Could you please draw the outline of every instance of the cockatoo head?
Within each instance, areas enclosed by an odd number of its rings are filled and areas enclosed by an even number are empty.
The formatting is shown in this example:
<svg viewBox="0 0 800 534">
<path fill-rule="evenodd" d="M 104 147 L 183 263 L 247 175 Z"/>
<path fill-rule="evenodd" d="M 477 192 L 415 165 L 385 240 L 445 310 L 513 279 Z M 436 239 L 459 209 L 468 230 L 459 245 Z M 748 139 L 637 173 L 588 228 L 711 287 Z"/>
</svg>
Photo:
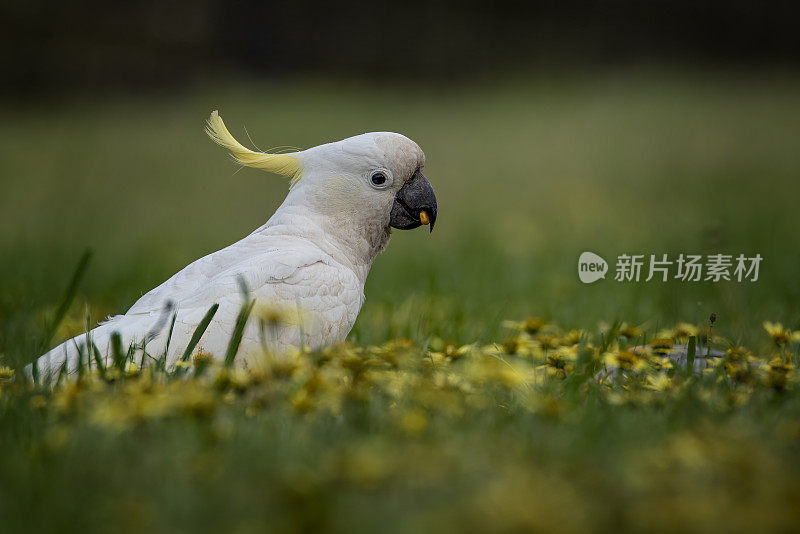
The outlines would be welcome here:
<svg viewBox="0 0 800 534">
<path fill-rule="evenodd" d="M 386 132 L 367 133 L 300 151 L 282 154 L 271 154 L 249 150 L 233 138 L 215 110 L 209 119 L 206 131 L 215 142 L 230 150 L 235 160 L 241 164 L 262 169 L 293 178 L 289 198 L 321 216 L 331 228 L 346 228 L 354 233 L 372 234 L 377 231 L 388 236 L 389 228 L 410 229 L 429 224 L 432 232 L 437 216 L 437 201 L 431 185 L 422 173 L 425 162 L 424 154 L 417 144 L 401 134 Z"/>
<path fill-rule="evenodd" d="M 424 154 L 417 144 L 403 135 L 389 132 L 374 132 L 360 135 L 308 149 L 297 155 L 302 159 L 303 175 L 297 185 L 307 187 L 317 206 L 329 216 L 335 217 L 340 213 L 345 213 L 367 223 L 375 223 L 400 229 L 411 229 L 429 223 L 432 231 L 437 215 L 437 204 L 433 189 L 422 172 L 425 162 Z"/>
</svg>

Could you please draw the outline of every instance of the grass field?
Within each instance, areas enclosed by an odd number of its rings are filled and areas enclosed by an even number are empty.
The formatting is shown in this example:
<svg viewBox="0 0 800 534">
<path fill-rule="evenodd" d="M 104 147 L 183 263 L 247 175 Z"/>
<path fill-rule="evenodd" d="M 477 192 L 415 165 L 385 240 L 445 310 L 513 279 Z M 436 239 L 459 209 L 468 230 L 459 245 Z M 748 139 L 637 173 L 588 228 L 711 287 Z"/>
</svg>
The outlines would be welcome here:
<svg viewBox="0 0 800 534">
<path fill-rule="evenodd" d="M 761 326 L 771 320 L 799 330 L 800 248 L 796 206 L 800 193 L 800 78 L 775 74 L 627 72 L 546 79 L 512 77 L 453 89 L 402 84 L 381 87 L 313 81 L 208 85 L 173 94 L 27 104 L 8 112 L 0 128 L 0 353 L 10 369 L 30 361 L 84 248 L 93 248 L 94 258 L 58 337 L 81 333 L 88 310 L 94 320 L 120 311 L 190 261 L 239 239 L 266 220 L 286 193 L 285 181 L 251 169 L 237 170 L 201 131 L 209 111 L 219 109 L 234 133 L 265 148 L 282 145 L 305 147 L 367 131 L 398 130 L 420 143 L 440 205 L 436 231 L 395 232 L 388 250 L 375 261 L 366 289 L 367 301 L 349 339 L 354 347 L 299 358 L 290 371 L 273 364 L 251 377 L 212 367 L 200 380 L 178 380 L 163 374 L 122 369 L 114 382 L 92 377 L 51 394 L 8 380 L 0 393 L 0 519 L 10 530 L 233 531 L 308 529 L 407 531 L 451 524 L 453 530 L 792 530 L 798 525 L 800 419 L 795 342 L 777 346 Z M 762 254 L 761 275 L 755 283 L 615 282 L 613 276 L 588 286 L 577 280 L 577 257 L 587 249 L 612 261 L 620 254 Z M 658 373 L 656 356 L 640 357 L 622 376 L 599 380 L 593 372 L 640 337 L 649 339 L 683 321 L 702 328 L 713 311 L 720 350 L 744 344 L 754 359 L 734 353 L 692 380 L 680 368 Z M 503 322 L 541 316 L 551 327 L 518 332 Z M 598 332 L 620 321 L 640 328 L 639 337 Z M 578 345 L 573 329 L 587 332 Z"/>
</svg>

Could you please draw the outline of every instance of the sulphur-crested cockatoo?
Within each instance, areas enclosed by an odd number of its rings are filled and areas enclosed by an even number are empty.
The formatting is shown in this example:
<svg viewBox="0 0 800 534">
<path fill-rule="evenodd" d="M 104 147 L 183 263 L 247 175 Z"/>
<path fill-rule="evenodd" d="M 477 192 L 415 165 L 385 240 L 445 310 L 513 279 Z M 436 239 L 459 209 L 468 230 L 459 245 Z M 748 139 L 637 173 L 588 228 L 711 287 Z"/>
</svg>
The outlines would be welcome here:
<svg viewBox="0 0 800 534">
<path fill-rule="evenodd" d="M 437 215 L 437 202 L 431 185 L 421 172 L 426 158 L 417 144 L 401 134 L 386 132 L 367 133 L 300 151 L 278 154 L 257 152 L 244 147 L 231 135 L 216 110 L 207 121 L 206 132 L 216 143 L 229 150 L 237 163 L 288 177 L 292 182 L 286 199 L 267 222 L 245 238 L 221 250 L 197 260 L 142 297 L 123 315 L 113 317 L 90 332 L 89 338 L 108 363 L 112 332 L 120 332 L 123 347 L 140 346 L 144 341 L 146 353 L 157 358 L 166 352 L 168 365 L 180 357 L 209 308 L 218 303 L 219 308 L 197 346 L 219 358 L 224 357 L 244 300 L 243 286 L 255 303 L 238 351 L 239 356 L 263 348 L 276 352 L 303 345 L 315 348 L 346 339 L 364 302 L 364 285 L 374 259 L 387 246 L 392 228 L 412 229 L 428 223 L 432 231 Z M 58 346 L 37 360 L 41 378 L 51 379 L 63 368 L 74 373 L 87 338 L 85 333 Z M 171 336 L 168 331 L 174 315 L 175 321 Z"/>
</svg>

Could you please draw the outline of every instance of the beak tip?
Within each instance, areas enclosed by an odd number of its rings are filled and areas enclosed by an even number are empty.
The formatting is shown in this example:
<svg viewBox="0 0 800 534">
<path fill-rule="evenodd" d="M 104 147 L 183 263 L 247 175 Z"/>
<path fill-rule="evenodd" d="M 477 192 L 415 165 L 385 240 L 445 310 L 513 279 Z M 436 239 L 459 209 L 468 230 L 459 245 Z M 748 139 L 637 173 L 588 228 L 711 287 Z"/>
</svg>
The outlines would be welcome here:
<svg viewBox="0 0 800 534">
<path fill-rule="evenodd" d="M 430 229 L 430 232 L 432 232 L 434 227 L 435 222 L 435 218 L 430 215 L 428 211 L 422 210 L 419 215 L 420 223 L 423 225 L 428 225 Z"/>
</svg>

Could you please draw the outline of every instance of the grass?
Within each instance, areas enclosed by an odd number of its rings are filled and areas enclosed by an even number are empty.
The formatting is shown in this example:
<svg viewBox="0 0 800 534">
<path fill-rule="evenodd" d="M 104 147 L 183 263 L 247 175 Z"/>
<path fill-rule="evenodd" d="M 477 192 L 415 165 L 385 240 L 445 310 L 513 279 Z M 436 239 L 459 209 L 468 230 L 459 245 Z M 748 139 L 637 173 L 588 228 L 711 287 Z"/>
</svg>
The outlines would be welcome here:
<svg viewBox="0 0 800 534">
<path fill-rule="evenodd" d="M 37 354 L 76 264 L 87 246 L 95 256 L 53 341 L 82 332 L 87 319 L 123 311 L 143 293 L 194 259 L 232 242 L 267 220 L 286 192 L 284 181 L 249 169 L 238 172 L 202 134 L 202 122 L 212 109 L 220 109 L 236 136 L 247 131 L 257 144 L 308 146 L 369 130 L 397 130 L 416 140 L 428 154 L 426 173 L 438 193 L 440 212 L 435 233 L 397 232 L 374 266 L 366 290 L 367 302 L 349 340 L 358 348 L 332 356 L 333 382 L 352 385 L 356 362 L 380 362 L 353 391 L 333 389 L 343 404 L 337 409 L 299 407 L 314 366 L 308 362 L 288 375 L 273 371 L 232 384 L 211 367 L 204 381 L 175 380 L 159 371 L 134 371 L 110 383 L 87 376 L 80 386 L 50 394 L 7 382 L 0 396 L 0 515 L 11 530 L 98 530 L 109 524 L 130 531 L 303 529 L 410 530 L 447 522 L 466 529 L 596 530 L 649 528 L 703 530 L 787 529 L 796 526 L 798 397 L 792 370 L 781 386 L 775 357 L 796 365 L 796 346 L 780 352 L 760 325 L 767 319 L 797 329 L 799 238 L 795 210 L 800 174 L 800 78 L 762 73 L 695 74 L 634 71 L 551 80 L 519 78 L 450 89 L 388 84 L 380 87 L 313 81 L 202 86 L 180 94 L 38 104 L 12 111 L 0 127 L 0 347 L 6 365 L 17 368 Z M 650 366 L 621 381 L 597 382 L 588 365 L 604 361 L 598 322 L 626 321 L 648 339 L 681 321 L 703 326 L 713 311 L 721 347 L 746 345 L 756 357 L 753 374 L 743 383 L 717 382 L 721 367 L 693 380 L 680 374 L 656 392 Z M 578 282 L 576 259 L 586 249 L 612 261 L 621 253 L 759 253 L 765 258 L 758 283 Z M 548 376 L 548 353 L 492 354 L 493 343 L 516 339 L 502 321 L 540 315 L 564 337 L 572 328 L 592 332 L 597 355 L 574 363 L 563 379 Z M 481 349 L 456 363 L 446 354 L 440 378 L 425 362 L 435 353 L 474 343 Z M 542 371 L 522 384 L 505 382 L 501 372 L 480 367 L 497 356 L 523 374 Z M 412 348 L 387 350 L 386 341 L 407 337 Z M 402 352 L 402 364 L 384 369 L 385 355 Z M 474 391 L 446 389 L 441 380 L 470 384 Z"/>
</svg>

